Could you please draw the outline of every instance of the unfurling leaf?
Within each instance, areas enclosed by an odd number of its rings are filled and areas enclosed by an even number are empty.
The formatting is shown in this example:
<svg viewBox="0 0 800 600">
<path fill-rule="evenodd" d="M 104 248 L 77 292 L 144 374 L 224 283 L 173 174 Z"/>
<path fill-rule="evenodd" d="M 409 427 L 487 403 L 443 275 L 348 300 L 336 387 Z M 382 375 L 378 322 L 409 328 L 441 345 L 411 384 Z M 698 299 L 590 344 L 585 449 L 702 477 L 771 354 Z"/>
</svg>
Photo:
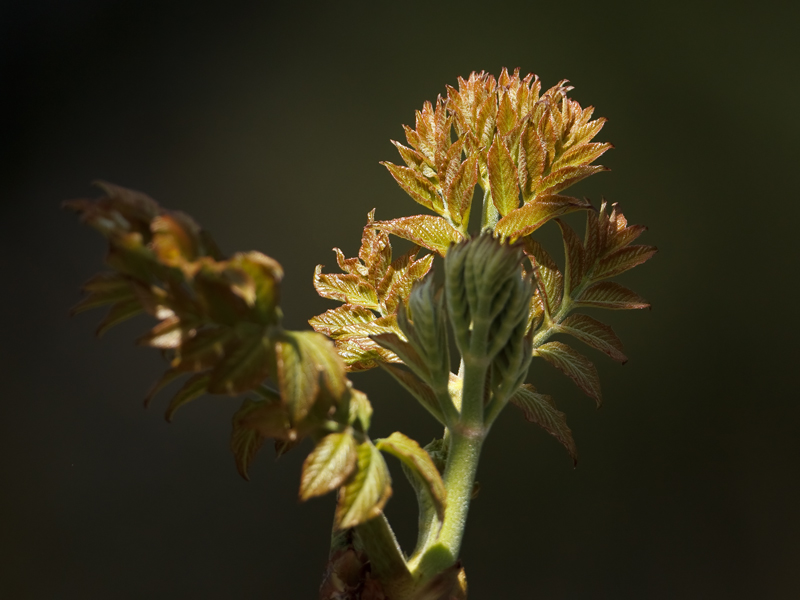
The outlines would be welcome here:
<svg viewBox="0 0 800 600">
<path fill-rule="evenodd" d="M 435 393 L 431 387 L 412 372 L 404 370 L 400 367 L 381 362 L 380 366 L 385 370 L 409 392 L 425 408 L 441 423 L 445 424 L 445 419 L 440 407 Z"/>
<path fill-rule="evenodd" d="M 446 500 L 446 491 L 440 473 L 428 453 L 420 447 L 418 443 L 399 432 L 395 432 L 387 438 L 376 440 L 376 447 L 380 450 L 391 454 L 400 459 L 403 463 L 423 484 L 433 502 L 439 518 L 443 520 Z"/>
<path fill-rule="evenodd" d="M 448 223 L 444 218 L 426 215 L 415 215 L 417 216 L 404 217 L 387 221 L 376 221 L 375 226 L 388 233 L 396 235 L 444 256 L 451 243 L 456 243 L 464 239 L 463 235 Z"/>
<path fill-rule="evenodd" d="M 628 360 L 622 352 L 623 348 L 621 342 L 610 326 L 606 325 L 587 315 L 579 314 L 573 314 L 556 327 L 556 331 L 569 334 L 582 341 L 592 347 L 605 353 L 613 359 L 624 364 Z"/>
<path fill-rule="evenodd" d="M 534 355 L 541 357 L 571 378 L 581 390 L 596 401 L 599 406 L 602 402 L 599 378 L 595 367 L 587 358 L 577 352 L 569 346 L 560 342 L 547 342 L 534 350 Z"/>
<path fill-rule="evenodd" d="M 358 390 L 350 388 L 350 397 L 348 422 L 351 426 L 358 421 L 363 432 L 367 432 L 370 426 L 373 409 L 371 404 L 366 394 Z"/>
<path fill-rule="evenodd" d="M 385 505 L 392 493 L 390 473 L 381 454 L 371 441 L 366 441 L 358 446 L 358 454 L 356 471 L 349 481 L 340 491 L 335 517 L 335 524 L 337 529 L 346 529 L 357 525 L 380 515 Z"/>
<path fill-rule="evenodd" d="M 559 216 L 579 210 L 590 209 L 591 205 L 587 201 L 560 195 L 548 195 L 535 198 L 521 207 L 511 211 L 498 222 L 494 229 L 495 234 L 514 241 L 533 232 L 550 220 Z"/>
<path fill-rule="evenodd" d="M 340 487 L 352 473 L 356 466 L 358 452 L 356 443 L 352 435 L 349 431 L 338 433 L 332 433 L 322 438 L 303 463 L 300 491 L 300 499 L 304 501 L 312 497 L 323 495 Z"/>
<path fill-rule="evenodd" d="M 560 412 L 550 396 L 537 393 L 534 387 L 529 384 L 524 384 L 514 394 L 509 401 L 521 409 L 527 420 L 540 426 L 557 439 L 566 449 L 575 464 L 577 464 L 577 449 L 570 429 L 567 425 L 564 413 Z"/>
</svg>

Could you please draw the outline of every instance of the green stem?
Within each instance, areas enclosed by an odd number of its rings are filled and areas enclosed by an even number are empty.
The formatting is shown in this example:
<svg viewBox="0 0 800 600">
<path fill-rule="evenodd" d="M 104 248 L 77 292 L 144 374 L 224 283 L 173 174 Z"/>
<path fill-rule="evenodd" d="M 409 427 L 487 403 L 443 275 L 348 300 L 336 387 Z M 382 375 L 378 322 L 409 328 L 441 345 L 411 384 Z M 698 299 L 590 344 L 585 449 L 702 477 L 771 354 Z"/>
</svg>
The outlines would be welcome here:
<svg viewBox="0 0 800 600">
<path fill-rule="evenodd" d="M 469 434 L 453 431 L 450 437 L 450 447 L 444 477 L 444 481 L 447 492 L 447 504 L 444 520 L 438 538 L 416 559 L 409 562 L 409 567 L 415 579 L 424 581 L 436 575 L 457 562 L 464 533 L 469 505 L 471 500 L 480 453 L 484 437 L 482 431 Z"/>
<path fill-rule="evenodd" d="M 355 527 L 357 545 L 368 556 L 374 577 L 380 580 L 387 595 L 393 598 L 404 598 L 415 585 L 401 549 L 385 515 L 380 515 Z"/>
</svg>

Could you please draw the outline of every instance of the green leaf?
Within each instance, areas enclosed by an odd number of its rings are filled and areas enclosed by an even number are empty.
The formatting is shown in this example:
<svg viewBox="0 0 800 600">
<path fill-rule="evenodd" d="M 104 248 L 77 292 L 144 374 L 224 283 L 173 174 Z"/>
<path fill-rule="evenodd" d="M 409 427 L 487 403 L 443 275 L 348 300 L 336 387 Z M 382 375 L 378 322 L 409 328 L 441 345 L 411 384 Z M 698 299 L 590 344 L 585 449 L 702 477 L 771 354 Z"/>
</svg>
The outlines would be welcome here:
<svg viewBox="0 0 800 600">
<path fill-rule="evenodd" d="M 521 237 L 528 235 L 553 218 L 575 211 L 591 208 L 591 204 L 587 201 L 560 195 L 547 195 L 536 197 L 521 207 L 512 211 L 498 221 L 494 229 L 496 235 L 509 238 L 513 241 Z"/>
<path fill-rule="evenodd" d="M 370 310 L 362 306 L 351 304 L 346 304 L 329 310 L 309 320 L 309 323 L 315 331 L 327 335 L 332 338 L 336 338 L 351 326 L 356 326 L 370 323 L 376 319 L 375 314 Z"/>
<path fill-rule="evenodd" d="M 411 168 L 399 166 L 384 161 L 380 163 L 386 167 L 402 189 L 418 203 L 439 214 L 443 213 L 444 209 L 441 197 L 438 194 L 434 185 L 425 177 Z"/>
<path fill-rule="evenodd" d="M 610 309 L 617 310 L 650 308 L 650 304 L 639 295 L 625 287 L 615 282 L 601 282 L 590 285 L 576 300 L 576 307 L 589 307 Z"/>
<path fill-rule="evenodd" d="M 208 392 L 209 377 L 209 373 L 199 373 L 188 379 L 175 395 L 172 399 L 167 409 L 165 417 L 168 422 L 171 422 L 175 412 L 178 408 L 203 395 Z"/>
<path fill-rule="evenodd" d="M 394 432 L 387 438 L 376 440 L 376 446 L 379 450 L 391 454 L 397 458 L 420 479 L 430 496 L 440 519 L 444 519 L 444 511 L 446 503 L 446 490 L 440 474 L 429 454 L 414 440 L 399 432 Z"/>
<path fill-rule="evenodd" d="M 510 154 L 503 140 L 498 137 L 489 149 L 487 162 L 488 166 L 488 175 L 493 202 L 499 213 L 504 217 L 519 207 L 519 194 L 516 167 Z"/>
<path fill-rule="evenodd" d="M 564 413 L 560 412 L 550 396 L 537 393 L 534 387 L 529 384 L 524 384 L 514 394 L 509 401 L 522 410 L 526 420 L 540 426 L 557 439 L 567 450 L 575 465 L 577 463 L 577 449 L 570 429 L 567 425 Z"/>
<path fill-rule="evenodd" d="M 230 342 L 230 347 L 226 351 L 225 355 L 213 369 L 209 383 L 209 392 L 217 394 L 237 395 L 253 389 L 262 383 L 271 374 L 273 361 L 273 346 L 272 341 L 264 328 L 254 326 L 248 327 L 244 324 L 237 329 L 237 335 L 235 341 Z"/>
<path fill-rule="evenodd" d="M 382 334 L 371 336 L 371 339 L 384 348 L 392 352 L 400 358 L 417 376 L 426 381 L 430 380 L 430 372 L 425 362 L 411 344 L 400 338 L 397 334 L 391 333 Z"/>
<path fill-rule="evenodd" d="M 624 364 L 628 360 L 622 351 L 623 347 L 621 342 L 610 326 L 606 325 L 587 315 L 579 314 L 572 314 L 555 328 L 558 332 L 570 334 L 590 346 L 605 353 L 614 360 Z"/>
<path fill-rule="evenodd" d="M 278 377 L 282 400 L 288 409 L 293 423 L 297 423 L 305 418 L 317 400 L 320 389 L 320 382 L 323 382 L 327 390 L 334 399 L 340 398 L 346 390 L 346 379 L 344 373 L 344 364 L 337 354 L 331 342 L 320 334 L 313 332 L 287 332 L 282 333 L 276 344 L 276 353 Z"/>
<path fill-rule="evenodd" d="M 392 493 L 390 473 L 381 454 L 371 441 L 366 441 L 358 446 L 357 470 L 348 483 L 341 489 L 335 515 L 335 525 L 337 529 L 343 529 L 350 528 L 380 515 L 385 505 Z"/>
<path fill-rule="evenodd" d="M 331 433 L 320 440 L 314 449 L 305 460 L 303 464 L 299 496 L 302 502 L 316 496 L 323 495 L 338 488 L 350 477 L 356 466 L 358 455 L 358 449 L 351 432 L 347 431 L 339 433 Z"/>
<path fill-rule="evenodd" d="M 577 352 L 569 346 L 560 342 L 548 342 L 534 350 L 534 356 L 540 356 L 557 368 L 573 380 L 579 388 L 596 401 L 599 406 L 602 402 L 599 378 L 595 367 L 587 358 Z"/>
<path fill-rule="evenodd" d="M 444 256 L 451 243 L 456 243 L 464 239 L 463 235 L 443 218 L 427 215 L 417 215 L 385 221 L 376 221 L 375 226 L 386 232 L 408 240 Z"/>
<path fill-rule="evenodd" d="M 366 394 L 353 388 L 350 388 L 350 397 L 348 423 L 353 425 L 357 420 L 360 424 L 363 432 L 367 432 L 369 429 L 373 412 L 372 406 Z"/>
<path fill-rule="evenodd" d="M 583 244 L 573 229 L 561 220 L 557 218 L 556 222 L 561 230 L 563 239 L 565 256 L 565 269 L 564 273 L 565 293 L 569 297 L 573 290 L 578 288 L 583 278 L 585 269 L 584 264 L 584 253 Z"/>
</svg>

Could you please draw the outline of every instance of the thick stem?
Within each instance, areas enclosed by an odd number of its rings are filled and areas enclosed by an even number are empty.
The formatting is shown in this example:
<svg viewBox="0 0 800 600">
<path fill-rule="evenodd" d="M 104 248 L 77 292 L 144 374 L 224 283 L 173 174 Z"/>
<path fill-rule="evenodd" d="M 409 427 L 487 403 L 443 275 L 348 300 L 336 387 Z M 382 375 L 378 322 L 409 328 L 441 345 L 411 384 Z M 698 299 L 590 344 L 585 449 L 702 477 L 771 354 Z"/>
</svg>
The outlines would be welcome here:
<svg viewBox="0 0 800 600">
<path fill-rule="evenodd" d="M 472 495 L 479 458 L 484 437 L 481 431 L 468 434 L 452 430 L 450 438 L 450 446 L 444 480 L 447 491 L 447 504 L 444 521 L 438 537 L 416 560 L 410 561 L 409 566 L 415 579 L 425 581 L 453 565 L 457 561 L 464 533 L 468 510 Z"/>
<path fill-rule="evenodd" d="M 372 571 L 375 577 L 380 580 L 386 594 L 392 598 L 406 598 L 413 588 L 414 581 L 408 568 L 403 553 L 385 516 L 381 515 L 355 527 L 357 544 L 369 559 Z"/>
</svg>

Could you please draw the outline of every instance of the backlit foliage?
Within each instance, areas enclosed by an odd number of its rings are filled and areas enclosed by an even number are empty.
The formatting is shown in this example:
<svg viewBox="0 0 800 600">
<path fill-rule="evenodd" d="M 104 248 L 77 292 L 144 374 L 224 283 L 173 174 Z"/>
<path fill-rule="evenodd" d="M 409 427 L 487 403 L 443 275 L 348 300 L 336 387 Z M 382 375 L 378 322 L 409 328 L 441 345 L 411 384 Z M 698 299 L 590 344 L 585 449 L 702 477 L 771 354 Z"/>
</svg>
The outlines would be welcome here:
<svg viewBox="0 0 800 600">
<path fill-rule="evenodd" d="M 205 394 L 247 395 L 233 417 L 231 444 L 237 467 L 243 477 L 266 440 L 274 440 L 278 457 L 306 438 L 314 444 L 303 465 L 299 494 L 301 501 L 337 490 L 332 548 L 320 599 L 464 600 L 467 582 L 458 558 L 468 507 L 476 491 L 475 474 L 482 444 L 500 412 L 509 403 L 556 438 L 577 463 L 577 449 L 565 417 L 551 398 L 526 381 L 532 360 L 542 359 L 568 376 L 585 394 L 601 404 L 600 382 L 593 362 L 570 345 L 574 339 L 624 364 L 623 344 L 610 327 L 580 309 L 642 309 L 650 306 L 640 295 L 610 279 L 650 259 L 657 249 L 633 243 L 646 228 L 629 225 L 617 206 L 563 195 L 568 186 L 607 168 L 593 164 L 612 145 L 593 141 L 606 121 L 568 97 L 566 80 L 543 92 L 537 76 L 503 70 L 498 78 L 475 72 L 416 113 L 415 128 L 405 127 L 407 146 L 394 141 L 405 166 L 382 162 L 403 190 L 430 213 L 376 222 L 374 210 L 368 214 L 357 258 L 334 249 L 340 274 L 316 268 L 313 285 L 321 296 L 342 303 L 308 321 L 315 331 L 289 331 L 282 328 L 280 303 L 281 265 L 257 251 L 224 256 L 208 235 L 187 214 L 163 209 L 144 194 L 103 183 L 103 198 L 66 203 L 108 240 L 107 271 L 85 284 L 86 295 L 74 312 L 107 305 L 98 333 L 143 312 L 158 321 L 138 342 L 160 350 L 170 365 L 145 401 L 177 379 L 184 379 L 166 409 L 168 420 L 180 407 Z M 424 447 L 398 431 L 374 442 L 368 435 L 373 408 L 365 394 L 353 388 L 347 374 L 380 366 L 444 427 L 445 434 Z M 382 511 L 393 490 L 384 453 L 399 460 L 420 504 L 417 548 L 408 556 L 400 551 Z M 550 220 L 560 228 L 564 246 L 562 268 L 532 235 Z M 560 216 L 581 211 L 586 217 L 581 237 Z M 402 256 L 393 256 L 390 234 L 416 244 Z M 443 281 L 434 281 L 431 271 L 435 259 L 443 263 Z M 451 349 L 457 348 L 459 368 L 451 368 Z M 472 207 L 480 188 L 480 218 Z"/>
</svg>

